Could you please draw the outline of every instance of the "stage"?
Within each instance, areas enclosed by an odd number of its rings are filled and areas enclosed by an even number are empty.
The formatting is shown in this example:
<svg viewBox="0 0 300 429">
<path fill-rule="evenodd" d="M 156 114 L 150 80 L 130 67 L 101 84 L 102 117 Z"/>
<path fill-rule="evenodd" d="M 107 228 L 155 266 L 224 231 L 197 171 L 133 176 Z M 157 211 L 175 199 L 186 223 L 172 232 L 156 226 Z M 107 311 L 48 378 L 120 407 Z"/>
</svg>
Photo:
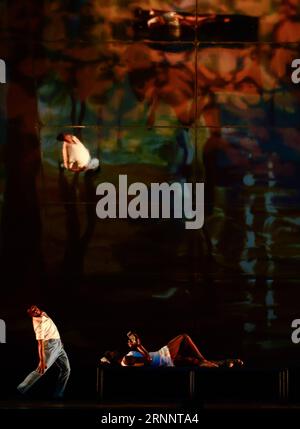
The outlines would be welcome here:
<svg viewBox="0 0 300 429">
<path fill-rule="evenodd" d="M 274 421 L 287 423 L 287 419 L 298 417 L 300 413 L 300 403 L 290 403 L 282 404 L 267 402 L 208 402 L 196 404 L 190 406 L 180 403 L 117 403 L 100 403 L 93 401 L 67 400 L 63 402 L 45 401 L 40 400 L 30 401 L 9 400 L 0 402 L 0 417 L 11 424 L 29 423 L 33 421 L 43 421 L 43 426 L 53 424 L 58 425 L 63 422 L 70 424 L 83 425 L 87 427 L 96 427 L 100 424 L 123 424 L 130 427 L 140 426 L 144 424 L 169 424 L 173 423 L 190 424 L 201 424 L 203 420 L 210 423 L 227 422 L 237 428 L 239 424 L 244 426 L 250 423 L 257 423 L 257 419 L 268 419 L 269 423 Z"/>
<path fill-rule="evenodd" d="M 0 422 L 60 427 L 62 423 L 90 428 L 99 424 L 202 424 L 202 419 L 243 427 L 249 422 L 258 426 L 263 418 L 287 424 L 288 418 L 300 415 L 300 312 L 299 308 L 300 214 L 300 88 L 298 80 L 300 59 L 300 3 L 295 0 L 149 0 L 0 1 L 0 267 L 2 287 L 0 301 Z M 102 368 L 102 358 L 113 352 L 123 357 L 134 348 L 141 349 L 148 365 L 156 357 L 168 359 L 168 368 Z M 245 366 L 235 370 L 182 368 L 182 358 L 200 362 L 242 360 Z M 58 383 L 64 401 L 50 401 Z M 36 379 L 46 371 L 41 381 L 29 386 L 27 376 L 33 373 Z M 19 386 L 31 396 L 27 399 L 15 397 Z M 140 341 L 129 342 L 128 331 L 135 332 Z M 185 338 L 176 347 L 173 340 Z"/>
</svg>

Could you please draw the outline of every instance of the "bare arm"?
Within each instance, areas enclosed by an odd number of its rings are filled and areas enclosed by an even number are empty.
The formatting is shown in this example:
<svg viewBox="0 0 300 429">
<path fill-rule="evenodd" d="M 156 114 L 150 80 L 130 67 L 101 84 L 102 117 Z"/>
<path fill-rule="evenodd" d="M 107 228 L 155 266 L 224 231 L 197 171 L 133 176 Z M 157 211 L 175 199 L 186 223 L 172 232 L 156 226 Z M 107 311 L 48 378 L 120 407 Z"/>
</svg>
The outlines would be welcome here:
<svg viewBox="0 0 300 429">
<path fill-rule="evenodd" d="M 45 353 L 44 344 L 44 340 L 38 340 L 38 346 L 39 362 L 38 369 L 37 369 L 40 374 L 44 374 L 45 370 L 47 367 L 45 360 Z"/>
<path fill-rule="evenodd" d="M 125 361 L 127 365 L 144 364 L 150 364 L 151 360 L 150 354 L 142 344 L 140 338 L 134 333 L 129 333 L 129 339 L 128 344 L 130 348 L 134 349 L 139 352 L 142 356 L 141 357 L 137 357 L 129 356 L 125 358 Z"/>
<path fill-rule="evenodd" d="M 136 349 L 138 349 L 136 350 L 142 354 L 145 361 L 145 363 L 149 364 L 151 362 L 151 358 L 149 353 L 146 349 L 142 344 L 138 345 L 137 345 Z"/>
<path fill-rule="evenodd" d="M 140 354 L 141 352 L 141 356 L 136 356 L 128 355 L 124 356 L 123 361 L 126 367 L 127 366 L 142 366 L 149 365 L 151 361 L 151 358 L 148 352 L 143 346 L 140 346 L 135 348 Z"/>
<path fill-rule="evenodd" d="M 66 147 L 66 143 L 63 143 L 63 146 L 62 151 L 64 167 L 67 169 L 69 168 L 69 159 Z"/>
</svg>

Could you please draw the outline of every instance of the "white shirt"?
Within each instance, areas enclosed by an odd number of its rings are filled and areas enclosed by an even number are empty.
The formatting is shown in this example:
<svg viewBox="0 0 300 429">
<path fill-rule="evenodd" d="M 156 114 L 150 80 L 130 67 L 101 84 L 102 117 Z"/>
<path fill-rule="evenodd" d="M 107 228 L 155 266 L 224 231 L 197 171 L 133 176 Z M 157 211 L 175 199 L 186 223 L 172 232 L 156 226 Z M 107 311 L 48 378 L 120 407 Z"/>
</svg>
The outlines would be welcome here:
<svg viewBox="0 0 300 429">
<path fill-rule="evenodd" d="M 63 147 L 63 153 L 64 167 L 71 170 L 74 168 L 79 169 L 86 167 L 89 163 L 91 159 L 90 152 L 76 136 L 72 136 L 73 143 L 69 143 L 64 140 Z"/>
<path fill-rule="evenodd" d="M 60 339 L 60 336 L 57 328 L 55 324 L 50 317 L 48 317 L 46 313 L 43 313 L 41 317 L 34 317 L 32 318 L 33 322 L 33 328 L 35 332 L 36 340 L 41 340 Z"/>
</svg>

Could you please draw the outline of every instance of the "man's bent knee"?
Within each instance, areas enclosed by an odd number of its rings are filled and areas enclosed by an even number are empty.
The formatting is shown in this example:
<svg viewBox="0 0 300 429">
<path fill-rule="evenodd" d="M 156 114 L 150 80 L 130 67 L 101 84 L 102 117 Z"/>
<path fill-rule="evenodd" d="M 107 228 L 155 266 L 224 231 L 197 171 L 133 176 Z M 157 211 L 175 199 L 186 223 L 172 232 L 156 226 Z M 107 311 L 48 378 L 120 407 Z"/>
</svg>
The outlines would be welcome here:
<svg viewBox="0 0 300 429">
<path fill-rule="evenodd" d="M 189 335 L 185 333 L 181 334 L 181 337 L 186 340 L 190 340 L 191 339 Z"/>
</svg>

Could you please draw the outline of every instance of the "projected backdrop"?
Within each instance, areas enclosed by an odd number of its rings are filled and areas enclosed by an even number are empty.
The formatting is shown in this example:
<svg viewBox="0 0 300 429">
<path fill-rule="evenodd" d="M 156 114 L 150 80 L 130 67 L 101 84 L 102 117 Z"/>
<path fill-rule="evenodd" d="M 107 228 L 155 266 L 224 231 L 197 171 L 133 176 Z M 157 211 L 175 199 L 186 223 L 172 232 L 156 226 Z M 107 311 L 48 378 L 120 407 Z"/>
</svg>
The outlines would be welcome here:
<svg viewBox="0 0 300 429">
<path fill-rule="evenodd" d="M 26 252 L 23 269 L 26 289 L 62 315 L 66 339 L 74 349 L 92 355 L 102 348 L 109 348 L 127 327 L 140 330 L 151 343 L 157 344 L 180 331 L 187 331 L 203 342 L 207 351 L 213 353 L 238 352 L 249 358 L 272 356 L 293 361 L 299 355 L 290 340 L 290 322 L 299 316 L 297 299 L 299 270 L 299 120 L 300 114 L 299 87 L 291 82 L 292 60 L 299 57 L 300 27 L 298 1 L 234 1 L 86 1 L 77 1 L 44 1 L 37 7 L 1 4 L 4 11 L 2 37 L 10 48 L 2 52 L 11 63 L 10 86 L 6 101 L 2 98 L 7 117 L 7 178 L 3 214 L 5 258 L 12 260 L 19 234 L 24 238 L 19 252 Z M 118 183 L 119 174 L 127 174 L 129 182 L 205 182 L 205 224 L 201 230 L 185 230 L 183 220 L 97 219 L 95 210 L 97 184 L 104 182 Z M 61 144 L 55 137 L 62 132 L 76 135 L 101 163 L 101 169 L 94 174 L 75 173 L 62 168 Z M 17 206 L 13 201 L 18 181 L 22 181 L 28 228 L 13 221 Z M 23 154 L 12 152 L 12 142 L 22 137 Z M 93 311 L 75 317 L 82 305 Z M 52 297 L 59 293 L 59 303 Z"/>
</svg>

